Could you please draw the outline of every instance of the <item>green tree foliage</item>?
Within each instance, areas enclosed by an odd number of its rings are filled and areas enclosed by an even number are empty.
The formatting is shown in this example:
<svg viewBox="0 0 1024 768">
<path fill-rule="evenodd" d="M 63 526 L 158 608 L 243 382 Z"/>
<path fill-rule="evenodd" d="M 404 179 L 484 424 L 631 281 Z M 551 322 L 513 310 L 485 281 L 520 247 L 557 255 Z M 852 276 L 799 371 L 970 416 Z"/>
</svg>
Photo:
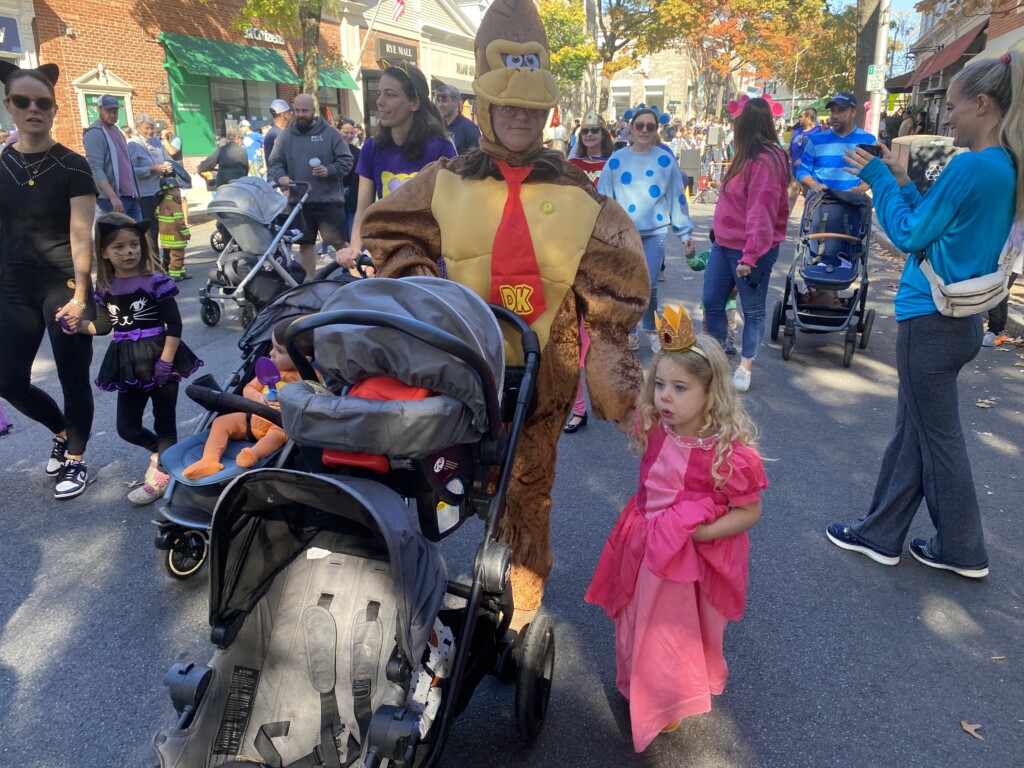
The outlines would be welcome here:
<svg viewBox="0 0 1024 768">
<path fill-rule="evenodd" d="M 853 91 L 858 20 L 857 4 L 850 4 L 826 14 L 820 28 L 816 30 L 806 39 L 808 49 L 799 57 L 799 61 L 791 60 L 786 68 L 779 70 L 780 77 L 790 86 L 790 90 L 800 95 L 806 101 L 811 101 L 815 98 L 833 94 L 839 91 Z"/>
<path fill-rule="evenodd" d="M 556 80 L 561 89 L 566 90 L 582 81 L 588 67 L 598 61 L 599 55 L 593 38 L 586 29 L 586 14 L 583 4 L 577 0 L 541 0 L 539 12 L 547 34 L 551 56 L 551 67 Z"/>
</svg>

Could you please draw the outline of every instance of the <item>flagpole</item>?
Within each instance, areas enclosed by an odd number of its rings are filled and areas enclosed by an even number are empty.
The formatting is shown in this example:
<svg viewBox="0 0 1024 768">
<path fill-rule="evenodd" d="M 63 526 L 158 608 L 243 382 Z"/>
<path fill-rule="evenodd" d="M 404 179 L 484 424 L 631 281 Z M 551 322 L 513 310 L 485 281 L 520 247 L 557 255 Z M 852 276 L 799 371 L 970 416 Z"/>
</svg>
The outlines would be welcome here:
<svg viewBox="0 0 1024 768">
<path fill-rule="evenodd" d="M 360 48 L 355 71 L 354 78 L 358 78 L 361 74 L 362 64 L 362 56 L 369 41 L 373 29 L 383 5 L 384 0 L 379 0 L 375 12 L 367 29 L 366 35 L 362 43 Z"/>
</svg>

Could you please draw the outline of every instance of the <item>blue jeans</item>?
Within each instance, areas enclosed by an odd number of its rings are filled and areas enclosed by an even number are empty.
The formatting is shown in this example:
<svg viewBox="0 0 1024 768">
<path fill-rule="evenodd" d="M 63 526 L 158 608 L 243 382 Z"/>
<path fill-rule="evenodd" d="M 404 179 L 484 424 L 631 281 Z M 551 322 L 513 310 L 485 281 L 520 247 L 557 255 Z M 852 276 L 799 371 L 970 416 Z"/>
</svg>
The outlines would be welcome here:
<svg viewBox="0 0 1024 768">
<path fill-rule="evenodd" d="M 666 234 L 642 236 L 642 242 L 650 279 L 651 290 L 649 306 L 642 319 L 642 329 L 646 332 L 656 332 L 655 317 L 655 312 L 657 308 L 657 293 L 658 277 L 664 261 Z"/>
<path fill-rule="evenodd" d="M 951 318 L 935 313 L 898 322 L 896 357 L 899 384 L 895 432 L 885 452 L 868 515 L 850 526 L 859 541 L 888 556 L 898 556 L 922 499 L 926 501 L 929 514 L 937 530 L 928 548 L 947 564 L 967 569 L 982 568 L 988 565 L 979 506 L 958 407 L 958 375 L 962 367 L 974 359 L 980 349 L 983 334 L 980 314 L 965 318 Z"/>
<path fill-rule="evenodd" d="M 119 196 L 124 208 L 124 213 L 136 221 L 143 221 L 143 215 L 140 200 L 137 198 L 126 196 Z M 110 213 L 113 209 L 111 201 L 106 198 L 97 198 L 97 205 L 106 213 Z"/>
<path fill-rule="evenodd" d="M 717 243 L 712 246 L 705 273 L 702 297 L 709 334 L 724 345 L 728 331 L 725 306 L 733 287 L 737 288 L 743 314 L 742 358 L 754 360 L 763 337 L 766 324 L 765 315 L 766 299 L 772 269 L 779 255 L 779 245 L 773 247 L 759 259 L 756 266 L 747 278 L 738 278 L 735 272 L 743 253 L 739 250 L 722 247 Z"/>
</svg>

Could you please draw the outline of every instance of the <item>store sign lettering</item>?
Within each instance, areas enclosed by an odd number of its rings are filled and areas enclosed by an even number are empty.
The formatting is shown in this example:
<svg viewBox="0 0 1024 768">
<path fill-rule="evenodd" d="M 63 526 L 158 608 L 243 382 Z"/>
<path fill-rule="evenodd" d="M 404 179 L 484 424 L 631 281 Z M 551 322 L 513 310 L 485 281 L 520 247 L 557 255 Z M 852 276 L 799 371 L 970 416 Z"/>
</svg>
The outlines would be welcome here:
<svg viewBox="0 0 1024 768">
<path fill-rule="evenodd" d="M 475 76 L 475 65 L 473 64 L 462 62 L 456 62 L 455 67 L 457 74 L 467 76 Z"/>
<path fill-rule="evenodd" d="M 269 43 L 284 46 L 286 42 L 284 36 L 253 27 L 249 27 L 244 31 L 243 35 L 245 39 Z"/>
<path fill-rule="evenodd" d="M 387 60 L 400 59 L 415 63 L 416 61 L 416 49 L 411 46 L 402 44 L 387 40 L 378 40 L 379 58 Z"/>
</svg>

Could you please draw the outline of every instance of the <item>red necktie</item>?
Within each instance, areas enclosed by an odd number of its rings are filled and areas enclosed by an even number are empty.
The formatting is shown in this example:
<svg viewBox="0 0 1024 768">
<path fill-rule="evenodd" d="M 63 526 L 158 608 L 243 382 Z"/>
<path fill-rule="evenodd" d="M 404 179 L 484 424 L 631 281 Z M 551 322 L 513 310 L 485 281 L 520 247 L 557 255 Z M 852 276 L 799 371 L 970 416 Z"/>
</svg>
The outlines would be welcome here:
<svg viewBox="0 0 1024 768">
<path fill-rule="evenodd" d="M 541 279 L 531 235 L 520 197 L 522 184 L 532 170 L 532 166 L 513 167 L 501 160 L 495 159 L 508 187 L 508 194 L 501 219 L 496 232 L 492 250 L 491 302 L 503 306 L 524 318 L 531 325 L 546 309 Z"/>
</svg>

